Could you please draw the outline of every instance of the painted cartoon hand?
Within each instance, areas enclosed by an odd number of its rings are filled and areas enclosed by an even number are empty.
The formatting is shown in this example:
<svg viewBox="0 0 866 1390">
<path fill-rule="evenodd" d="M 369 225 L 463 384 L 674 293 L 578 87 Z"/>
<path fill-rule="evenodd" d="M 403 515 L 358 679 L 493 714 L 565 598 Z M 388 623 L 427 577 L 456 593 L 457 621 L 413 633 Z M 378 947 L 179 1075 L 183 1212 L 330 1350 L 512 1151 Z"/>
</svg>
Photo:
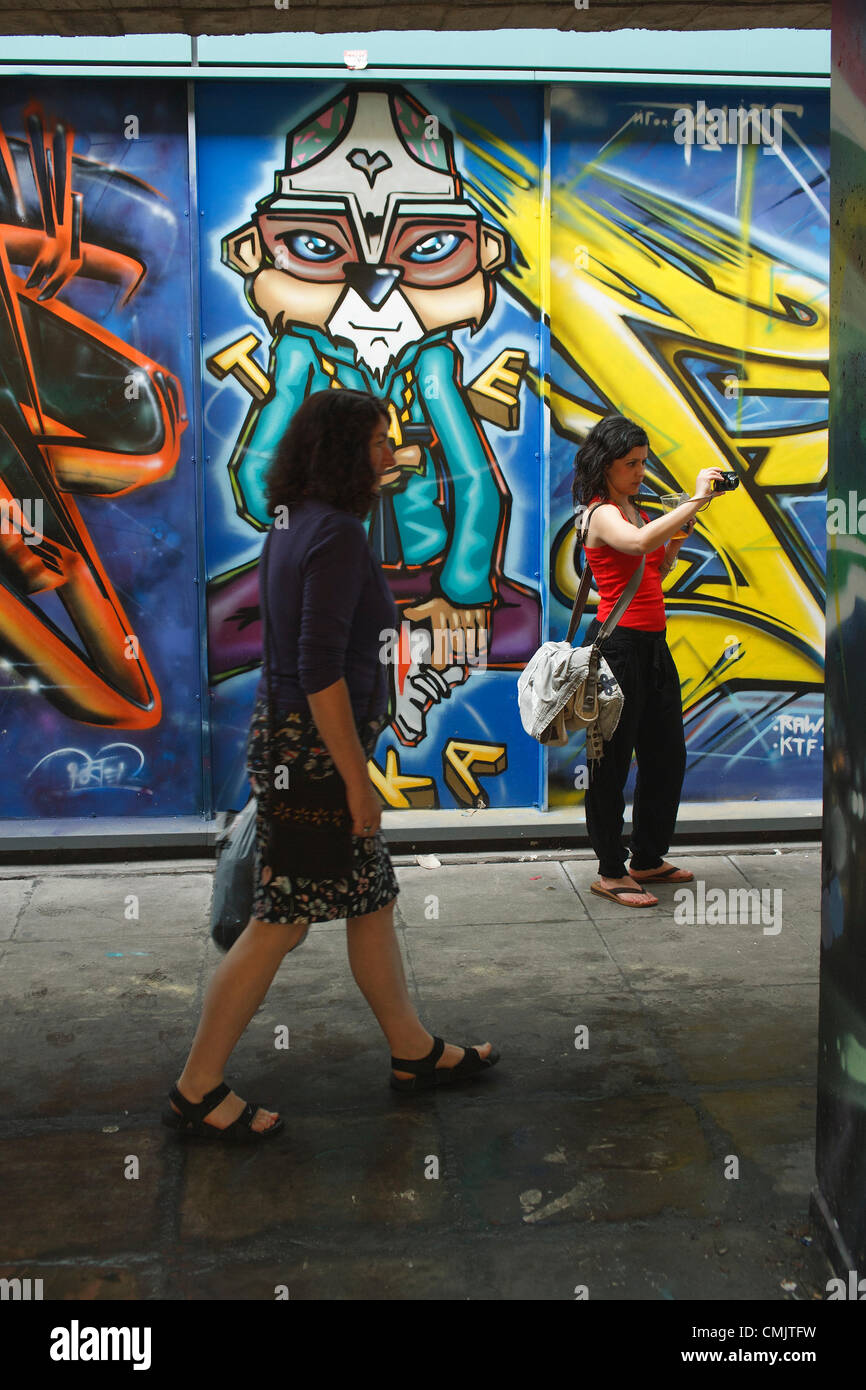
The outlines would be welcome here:
<svg viewBox="0 0 866 1390">
<path fill-rule="evenodd" d="M 432 666 L 439 671 L 456 664 L 466 664 L 467 655 L 471 658 L 487 657 L 490 606 L 454 606 L 440 596 L 405 609 L 403 615 L 413 621 L 430 621 L 433 629 Z"/>
<path fill-rule="evenodd" d="M 416 445 L 407 445 L 393 450 L 393 455 L 395 467 L 382 475 L 380 479 L 380 485 L 383 490 L 394 491 L 401 491 L 405 486 L 411 473 L 418 472 L 421 459 L 421 449 Z"/>
</svg>

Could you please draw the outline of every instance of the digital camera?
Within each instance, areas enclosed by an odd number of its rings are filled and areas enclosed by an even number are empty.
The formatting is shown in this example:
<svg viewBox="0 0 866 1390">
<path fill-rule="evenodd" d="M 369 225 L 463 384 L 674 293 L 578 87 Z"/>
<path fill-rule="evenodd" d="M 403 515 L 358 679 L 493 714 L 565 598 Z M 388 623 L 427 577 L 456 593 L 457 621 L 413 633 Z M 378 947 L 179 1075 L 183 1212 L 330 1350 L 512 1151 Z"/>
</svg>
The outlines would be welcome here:
<svg viewBox="0 0 866 1390">
<path fill-rule="evenodd" d="M 736 489 L 740 484 L 740 480 L 738 476 L 732 472 L 726 472 L 722 478 L 713 480 L 712 488 L 714 492 L 730 491 Z"/>
</svg>

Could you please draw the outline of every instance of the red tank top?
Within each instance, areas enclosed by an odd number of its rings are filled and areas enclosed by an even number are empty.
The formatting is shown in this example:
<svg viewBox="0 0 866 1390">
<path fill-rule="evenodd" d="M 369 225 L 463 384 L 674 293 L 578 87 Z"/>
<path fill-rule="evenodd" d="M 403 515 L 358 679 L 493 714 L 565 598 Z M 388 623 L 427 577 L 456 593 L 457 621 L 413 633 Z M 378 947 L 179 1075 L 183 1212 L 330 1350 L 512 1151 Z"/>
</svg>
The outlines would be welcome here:
<svg viewBox="0 0 866 1390">
<path fill-rule="evenodd" d="M 600 546 L 585 547 L 585 553 L 599 592 L 597 618 L 600 623 L 606 619 L 633 574 L 640 564 L 641 556 L 621 552 L 605 544 Z M 660 572 L 666 548 L 662 545 L 647 555 L 643 577 L 634 597 L 619 620 L 618 626 L 650 631 L 662 631 L 666 625 L 666 619 Z M 646 522 L 651 519 L 641 510 L 640 515 Z M 605 499 L 594 498 L 590 506 Z"/>
</svg>

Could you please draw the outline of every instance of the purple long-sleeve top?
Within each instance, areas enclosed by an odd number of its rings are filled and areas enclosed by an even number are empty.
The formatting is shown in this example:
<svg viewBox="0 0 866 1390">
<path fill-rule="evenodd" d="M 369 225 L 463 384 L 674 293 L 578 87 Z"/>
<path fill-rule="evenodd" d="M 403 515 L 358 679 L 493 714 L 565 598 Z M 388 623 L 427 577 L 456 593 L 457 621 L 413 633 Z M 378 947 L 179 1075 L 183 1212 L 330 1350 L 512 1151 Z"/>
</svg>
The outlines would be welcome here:
<svg viewBox="0 0 866 1390">
<path fill-rule="evenodd" d="M 393 649 L 381 636 L 384 630 L 400 632 L 399 614 L 382 571 L 370 549 L 366 527 L 359 518 L 319 500 L 307 499 L 289 509 L 289 524 L 283 528 L 273 527 L 267 538 L 268 602 L 273 697 L 278 712 L 309 711 L 307 697 L 345 678 L 356 718 L 371 718 L 384 712 L 387 704 L 387 669 L 379 653 Z M 267 690 L 263 671 L 257 693 L 265 698 Z M 260 594 L 265 565 L 260 565 Z"/>
</svg>

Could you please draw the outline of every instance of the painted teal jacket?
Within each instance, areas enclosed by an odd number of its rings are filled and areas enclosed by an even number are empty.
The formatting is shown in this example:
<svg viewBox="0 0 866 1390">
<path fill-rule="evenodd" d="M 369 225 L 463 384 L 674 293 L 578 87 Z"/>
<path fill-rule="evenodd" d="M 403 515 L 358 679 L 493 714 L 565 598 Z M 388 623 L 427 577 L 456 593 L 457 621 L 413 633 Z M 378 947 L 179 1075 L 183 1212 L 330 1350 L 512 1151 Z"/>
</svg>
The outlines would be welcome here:
<svg viewBox="0 0 866 1390">
<path fill-rule="evenodd" d="M 275 450 L 298 407 L 309 394 L 329 388 L 334 376 L 343 387 L 369 392 L 392 407 L 401 426 L 429 424 L 436 436 L 432 447 L 421 446 L 420 472 L 411 475 L 404 490 L 382 494 L 382 505 L 374 510 L 369 534 L 376 557 L 385 564 L 423 565 L 444 556 L 437 583 L 442 596 L 452 604 L 469 606 L 492 601 L 491 575 L 506 514 L 507 492 L 466 402 L 461 383 L 462 358 L 445 331 L 406 348 L 388 371 L 381 385 L 365 367 L 355 365 L 352 345 L 336 345 L 318 330 L 296 327 L 282 335 L 272 349 L 270 366 L 273 394 L 250 419 L 230 465 L 245 513 L 265 528 L 271 521 L 264 509 L 264 477 Z"/>
</svg>

